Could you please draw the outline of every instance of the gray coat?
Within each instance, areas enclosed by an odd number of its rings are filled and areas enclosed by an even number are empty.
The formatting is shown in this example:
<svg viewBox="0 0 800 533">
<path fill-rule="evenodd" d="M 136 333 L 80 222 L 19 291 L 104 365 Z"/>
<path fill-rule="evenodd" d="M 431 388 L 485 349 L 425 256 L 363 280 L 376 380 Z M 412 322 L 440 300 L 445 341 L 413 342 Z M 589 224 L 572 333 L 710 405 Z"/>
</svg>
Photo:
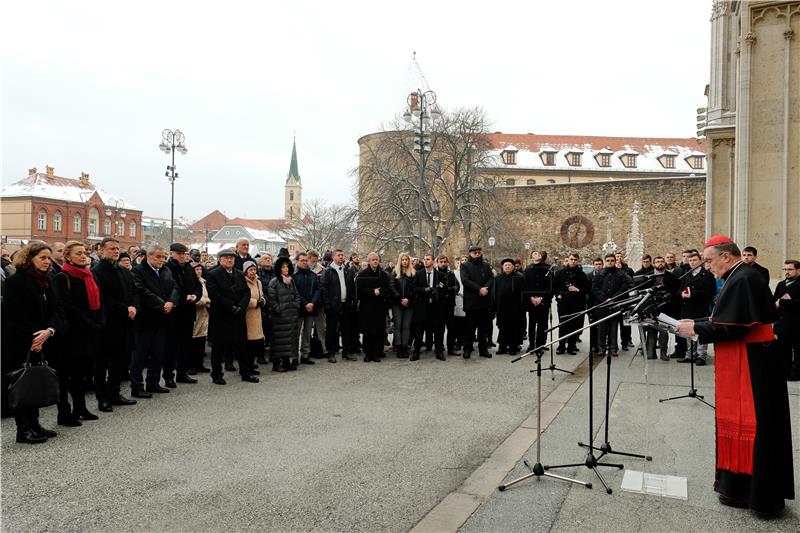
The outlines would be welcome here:
<svg viewBox="0 0 800 533">
<path fill-rule="evenodd" d="M 299 332 L 298 321 L 300 305 L 300 297 L 293 281 L 288 287 L 278 276 L 270 281 L 267 290 L 267 296 L 271 310 L 272 334 L 270 354 L 270 359 L 274 361 L 283 358 L 289 358 L 294 359 L 298 358 L 298 344 Z"/>
</svg>

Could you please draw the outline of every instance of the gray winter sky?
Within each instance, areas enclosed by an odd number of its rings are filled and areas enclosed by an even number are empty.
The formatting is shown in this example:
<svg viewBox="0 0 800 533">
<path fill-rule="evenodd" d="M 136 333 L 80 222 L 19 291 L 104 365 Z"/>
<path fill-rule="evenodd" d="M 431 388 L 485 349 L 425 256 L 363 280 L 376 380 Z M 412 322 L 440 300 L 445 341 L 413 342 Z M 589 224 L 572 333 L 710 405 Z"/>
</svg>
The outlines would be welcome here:
<svg viewBox="0 0 800 533">
<path fill-rule="evenodd" d="M 2 44 L 2 180 L 5 185 L 25 176 L 27 167 L 53 165 L 58 175 L 76 177 L 85 170 L 97 184 L 153 216 L 169 217 L 169 185 L 164 173 L 168 157 L 157 149 L 162 128 L 180 128 L 186 135 L 188 156 L 177 155 L 176 215 L 195 219 L 218 207 L 231 217 L 282 218 L 284 181 L 288 171 L 293 131 L 296 135 L 304 197 L 343 202 L 350 199 L 353 181 L 348 172 L 357 164 L 357 139 L 403 110 L 407 94 L 418 84 L 410 69 L 413 50 L 429 84 L 444 107 L 482 105 L 498 132 L 689 137 L 695 133 L 695 109 L 704 105 L 703 91 L 709 76 L 710 1 L 572 1 L 440 2 L 354 1 L 326 2 L 28 1 L 3 2 L 0 25 Z"/>
</svg>

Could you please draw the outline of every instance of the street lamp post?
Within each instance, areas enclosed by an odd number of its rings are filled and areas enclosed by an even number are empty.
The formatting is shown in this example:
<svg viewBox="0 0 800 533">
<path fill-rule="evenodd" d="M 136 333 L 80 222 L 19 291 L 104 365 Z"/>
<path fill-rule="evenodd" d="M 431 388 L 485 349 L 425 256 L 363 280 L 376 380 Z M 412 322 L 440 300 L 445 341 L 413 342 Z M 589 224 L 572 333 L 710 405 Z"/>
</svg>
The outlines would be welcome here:
<svg viewBox="0 0 800 533">
<path fill-rule="evenodd" d="M 125 201 L 114 198 L 110 198 L 106 203 L 105 214 L 109 217 L 115 215 L 112 221 L 114 229 L 119 237 L 124 237 L 125 230 L 124 221 L 127 215 L 125 208 Z M 119 231 L 119 219 L 120 217 L 123 221 L 122 231 Z"/>
<path fill-rule="evenodd" d="M 490 237 L 488 238 L 488 242 L 490 250 L 490 265 L 493 269 L 493 252 L 496 241 L 495 237 Z"/>
<path fill-rule="evenodd" d="M 174 182 L 180 175 L 176 172 L 175 159 L 175 152 L 177 151 L 185 155 L 188 151 L 184 143 L 185 137 L 183 133 L 177 129 L 174 131 L 167 129 L 162 130 L 162 141 L 159 146 L 159 149 L 172 156 L 172 161 L 171 165 L 167 165 L 167 170 L 165 174 L 168 178 L 171 185 L 171 215 L 170 238 L 170 243 L 174 242 Z"/>
<path fill-rule="evenodd" d="M 414 92 L 410 93 L 407 99 L 408 106 L 403 116 L 405 121 L 414 125 L 414 150 L 420 154 L 420 174 L 418 220 L 418 256 L 422 258 L 423 250 L 423 211 L 425 179 L 425 168 L 428 155 L 431 151 L 431 144 L 430 133 L 426 133 L 426 128 L 431 129 L 433 124 L 441 118 L 441 114 L 436 105 L 436 94 L 430 90 L 424 91 L 418 89 Z M 413 123 L 414 118 L 418 119 L 418 125 Z"/>
</svg>

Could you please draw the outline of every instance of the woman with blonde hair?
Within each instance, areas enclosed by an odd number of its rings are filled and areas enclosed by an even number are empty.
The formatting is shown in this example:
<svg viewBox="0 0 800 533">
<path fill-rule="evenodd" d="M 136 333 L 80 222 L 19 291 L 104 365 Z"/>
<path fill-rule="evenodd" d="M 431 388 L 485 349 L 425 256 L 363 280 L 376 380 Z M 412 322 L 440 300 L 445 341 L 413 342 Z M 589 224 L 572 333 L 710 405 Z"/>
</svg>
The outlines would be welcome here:
<svg viewBox="0 0 800 533">
<path fill-rule="evenodd" d="M 86 389 L 86 376 L 90 375 L 98 345 L 99 334 L 105 326 L 105 314 L 101 304 L 100 290 L 93 273 L 90 269 L 90 255 L 83 242 L 72 240 L 65 243 L 63 271 L 53 276 L 53 287 L 63 306 L 69 328 L 62 343 L 62 360 L 58 369 L 60 381 L 60 400 L 58 404 L 58 424 L 68 426 L 81 426 L 80 420 L 97 420 L 98 416 L 87 410 L 85 397 Z M 67 389 L 72 397 L 73 405 L 72 410 L 68 401 Z"/>
<path fill-rule="evenodd" d="M 415 271 L 411 263 L 411 256 L 406 252 L 401 252 L 390 279 L 390 286 L 392 294 L 392 314 L 394 327 L 393 336 L 393 344 L 398 358 L 408 358 L 410 354 L 411 336 L 411 326 L 413 315 L 413 282 Z"/>
</svg>

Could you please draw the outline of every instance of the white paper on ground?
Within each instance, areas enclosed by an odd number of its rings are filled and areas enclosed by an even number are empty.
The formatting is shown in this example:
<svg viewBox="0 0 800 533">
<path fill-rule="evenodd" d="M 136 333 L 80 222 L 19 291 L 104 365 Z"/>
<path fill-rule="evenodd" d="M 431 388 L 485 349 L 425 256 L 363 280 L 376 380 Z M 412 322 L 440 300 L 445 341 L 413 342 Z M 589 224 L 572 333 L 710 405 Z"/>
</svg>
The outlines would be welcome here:
<svg viewBox="0 0 800 533">
<path fill-rule="evenodd" d="M 688 495 L 687 478 L 683 477 L 667 475 L 661 475 L 632 470 L 626 470 L 622 482 L 621 488 L 625 491 L 646 494 L 677 499 L 688 500 Z"/>
</svg>

